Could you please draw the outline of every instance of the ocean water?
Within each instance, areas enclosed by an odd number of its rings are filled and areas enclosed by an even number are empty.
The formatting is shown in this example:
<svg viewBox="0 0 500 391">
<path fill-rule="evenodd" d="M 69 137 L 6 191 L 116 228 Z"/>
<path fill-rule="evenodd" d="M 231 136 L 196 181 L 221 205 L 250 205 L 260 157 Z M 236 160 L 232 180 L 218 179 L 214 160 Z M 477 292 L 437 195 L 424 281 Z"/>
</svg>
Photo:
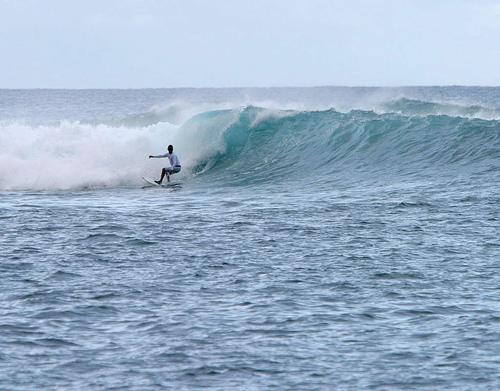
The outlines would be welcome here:
<svg viewBox="0 0 500 391">
<path fill-rule="evenodd" d="M 450 87 L 404 88 L 322 88 L 91 90 L 0 90 L 0 390 L 364 390 L 487 390 L 500 389 L 500 88 Z M 150 154 L 161 154 L 172 143 L 184 167 L 172 179 L 175 186 L 164 188 L 147 186 L 141 176 L 157 177 L 166 160 L 146 158 Z"/>
</svg>

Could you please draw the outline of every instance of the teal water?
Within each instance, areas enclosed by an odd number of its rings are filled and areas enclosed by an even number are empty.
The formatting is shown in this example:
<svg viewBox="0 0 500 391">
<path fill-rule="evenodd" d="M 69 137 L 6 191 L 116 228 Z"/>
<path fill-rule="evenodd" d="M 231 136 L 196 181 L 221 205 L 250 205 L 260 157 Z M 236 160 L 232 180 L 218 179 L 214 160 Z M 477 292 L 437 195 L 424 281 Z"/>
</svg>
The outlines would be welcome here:
<svg viewBox="0 0 500 391">
<path fill-rule="evenodd" d="M 357 89 L 327 87 L 318 89 L 60 91 L 0 91 L 0 388 L 11 390 L 42 389 L 295 389 L 427 389 L 488 390 L 500 387 L 499 214 L 500 88 L 443 88 Z M 157 177 L 164 161 L 147 159 L 148 154 L 161 152 L 172 142 L 184 166 L 171 188 L 144 187 L 143 175 Z"/>
</svg>

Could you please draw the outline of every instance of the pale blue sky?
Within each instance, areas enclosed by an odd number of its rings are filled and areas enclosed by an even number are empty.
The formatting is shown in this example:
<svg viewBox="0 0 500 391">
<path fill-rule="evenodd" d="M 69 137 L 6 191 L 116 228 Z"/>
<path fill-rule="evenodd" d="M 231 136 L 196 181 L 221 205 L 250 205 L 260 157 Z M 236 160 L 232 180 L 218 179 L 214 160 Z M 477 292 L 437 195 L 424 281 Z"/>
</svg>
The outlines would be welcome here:
<svg viewBox="0 0 500 391">
<path fill-rule="evenodd" d="M 337 85 L 391 86 L 404 85 L 500 85 L 500 0 L 204 0 L 0 0 L 0 88 L 111 88 L 178 87 L 289 86 Z"/>
</svg>

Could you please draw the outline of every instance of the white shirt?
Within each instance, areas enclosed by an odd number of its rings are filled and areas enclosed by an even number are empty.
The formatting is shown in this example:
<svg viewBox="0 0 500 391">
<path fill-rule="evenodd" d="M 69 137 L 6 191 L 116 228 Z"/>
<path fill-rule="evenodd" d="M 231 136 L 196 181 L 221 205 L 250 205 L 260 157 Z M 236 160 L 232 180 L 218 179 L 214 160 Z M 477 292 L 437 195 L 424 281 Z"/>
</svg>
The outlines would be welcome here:
<svg viewBox="0 0 500 391">
<path fill-rule="evenodd" d="M 152 156 L 154 158 L 162 158 L 167 157 L 169 160 L 172 167 L 179 166 L 181 166 L 180 161 L 176 154 L 172 153 L 165 153 L 167 154 Z"/>
</svg>

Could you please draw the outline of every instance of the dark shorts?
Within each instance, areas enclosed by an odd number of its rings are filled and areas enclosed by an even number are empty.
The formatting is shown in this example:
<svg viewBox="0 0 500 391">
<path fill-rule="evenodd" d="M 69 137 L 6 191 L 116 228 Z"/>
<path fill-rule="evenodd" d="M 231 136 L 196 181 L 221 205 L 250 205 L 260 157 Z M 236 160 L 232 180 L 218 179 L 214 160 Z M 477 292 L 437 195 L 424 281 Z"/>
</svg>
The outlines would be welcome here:
<svg viewBox="0 0 500 391">
<path fill-rule="evenodd" d="M 175 166 L 173 167 L 165 167 L 166 172 L 170 175 L 177 173 L 181 171 L 181 166 Z"/>
</svg>

